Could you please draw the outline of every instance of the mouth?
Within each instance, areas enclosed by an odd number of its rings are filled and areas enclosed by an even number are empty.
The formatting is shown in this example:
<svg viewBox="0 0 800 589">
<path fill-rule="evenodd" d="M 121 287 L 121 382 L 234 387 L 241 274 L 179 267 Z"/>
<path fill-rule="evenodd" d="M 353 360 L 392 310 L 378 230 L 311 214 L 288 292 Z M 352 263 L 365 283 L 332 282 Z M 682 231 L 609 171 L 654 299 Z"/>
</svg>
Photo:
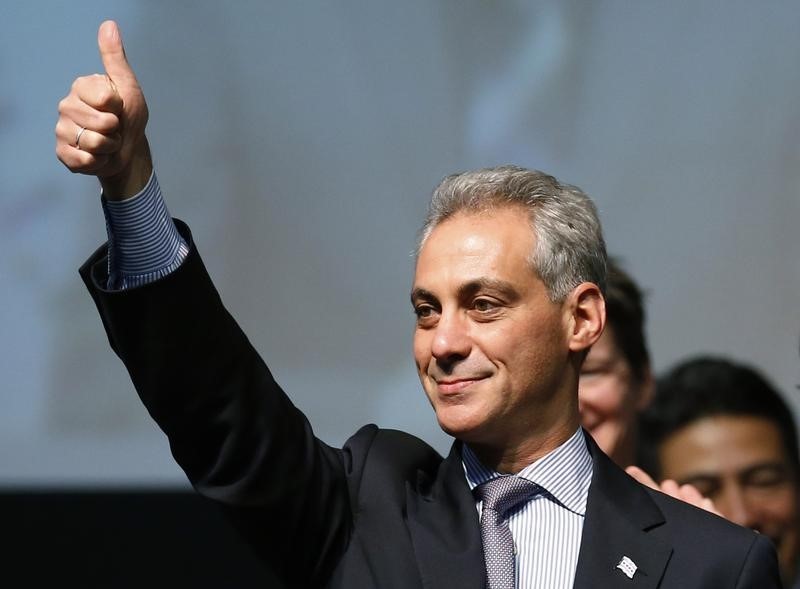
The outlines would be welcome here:
<svg viewBox="0 0 800 589">
<path fill-rule="evenodd" d="M 434 379 L 439 393 L 446 396 L 460 394 L 466 391 L 473 384 L 484 379 L 481 377 L 477 377 L 475 378 L 440 379 L 442 380 Z"/>
<path fill-rule="evenodd" d="M 591 433 L 599 427 L 602 423 L 602 421 L 595 419 L 587 418 L 582 415 L 582 425 L 585 429 Z"/>
<path fill-rule="evenodd" d="M 590 411 L 586 407 L 579 404 L 579 411 L 581 424 L 583 428 L 590 432 L 600 425 L 603 421 L 597 414 L 595 411 Z"/>
</svg>

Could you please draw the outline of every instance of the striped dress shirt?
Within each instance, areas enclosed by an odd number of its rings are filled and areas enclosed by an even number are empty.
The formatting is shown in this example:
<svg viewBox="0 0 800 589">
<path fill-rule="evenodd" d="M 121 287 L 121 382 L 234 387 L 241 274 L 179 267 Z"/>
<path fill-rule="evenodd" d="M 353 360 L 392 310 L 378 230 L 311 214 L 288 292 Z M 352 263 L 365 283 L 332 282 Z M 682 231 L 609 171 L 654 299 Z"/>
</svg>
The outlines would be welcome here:
<svg viewBox="0 0 800 589">
<path fill-rule="evenodd" d="M 156 176 L 153 171 L 146 185 L 140 193 L 128 199 L 120 201 L 110 201 L 102 199 L 108 237 L 108 289 L 119 290 L 147 284 L 167 275 L 179 267 L 188 254 L 188 246 L 178 232 L 165 204 Z"/>
<path fill-rule="evenodd" d="M 516 474 L 539 485 L 545 490 L 513 512 L 508 521 L 515 545 L 517 579 L 517 589 L 570 589 L 574 580 L 592 470 L 592 461 L 582 433 L 579 428 L 568 441 Z M 147 284 L 167 275 L 179 267 L 188 254 L 188 246 L 178 232 L 166 206 L 154 172 L 144 189 L 137 195 L 122 201 L 103 201 L 108 237 L 109 289 L 120 290 Z M 465 444 L 463 455 L 465 477 L 471 489 L 499 474 L 483 466 Z M 476 506 L 480 515 L 481 502 L 477 501 Z"/>
<path fill-rule="evenodd" d="M 573 587 L 592 472 L 592 459 L 580 428 L 565 443 L 516 474 L 539 485 L 545 490 L 508 515 L 508 524 L 514 540 L 516 559 L 516 588 L 521 589 L 569 589 Z M 466 478 L 471 489 L 486 481 L 502 475 L 483 466 L 468 446 L 464 445 L 463 462 Z M 476 506 L 480 515 L 482 502 L 477 501 Z"/>
</svg>

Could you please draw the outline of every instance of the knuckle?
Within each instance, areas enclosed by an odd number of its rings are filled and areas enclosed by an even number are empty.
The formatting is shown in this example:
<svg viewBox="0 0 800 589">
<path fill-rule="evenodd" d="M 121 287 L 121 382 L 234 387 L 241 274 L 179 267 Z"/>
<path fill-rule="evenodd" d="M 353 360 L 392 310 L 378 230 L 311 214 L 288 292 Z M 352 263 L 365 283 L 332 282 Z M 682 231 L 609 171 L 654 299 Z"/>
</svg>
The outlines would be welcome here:
<svg viewBox="0 0 800 589">
<path fill-rule="evenodd" d="M 69 94 L 61 100 L 58 104 L 58 111 L 60 115 L 64 116 L 76 112 L 76 106 L 80 104 L 80 99 L 74 94 Z"/>
<path fill-rule="evenodd" d="M 114 133 L 118 130 L 119 124 L 119 119 L 115 114 L 101 111 L 96 111 L 93 115 L 92 125 L 97 132 L 106 135 Z"/>
<path fill-rule="evenodd" d="M 81 76 L 74 79 L 71 86 L 71 93 L 78 94 L 87 87 L 87 85 L 91 83 L 92 78 L 95 76 Z"/>
<path fill-rule="evenodd" d="M 96 142 L 93 135 L 90 133 L 86 132 L 81 136 L 80 147 L 80 151 L 87 153 L 93 153 L 96 148 Z"/>
<path fill-rule="evenodd" d="M 115 100 L 116 97 L 114 92 L 105 84 L 99 87 L 96 92 L 96 96 L 97 104 L 101 106 L 111 106 Z"/>
<path fill-rule="evenodd" d="M 77 168 L 79 168 L 78 171 L 85 171 L 91 168 L 94 163 L 94 156 L 88 152 L 81 150 L 78 153 L 78 164 Z"/>
<path fill-rule="evenodd" d="M 115 88 L 106 83 L 102 83 L 96 88 L 93 97 L 94 105 L 100 110 L 114 113 L 119 112 L 122 107 L 122 101 Z"/>
</svg>

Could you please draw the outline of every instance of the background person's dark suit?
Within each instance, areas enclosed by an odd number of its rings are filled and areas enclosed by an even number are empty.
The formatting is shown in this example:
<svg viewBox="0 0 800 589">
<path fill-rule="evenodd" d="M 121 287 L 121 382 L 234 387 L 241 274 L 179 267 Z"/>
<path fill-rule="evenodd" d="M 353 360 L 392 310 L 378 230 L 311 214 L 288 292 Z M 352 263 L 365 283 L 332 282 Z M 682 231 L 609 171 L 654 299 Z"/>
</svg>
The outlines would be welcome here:
<svg viewBox="0 0 800 589">
<path fill-rule="evenodd" d="M 196 251 L 170 277 L 144 287 L 111 294 L 103 289 L 108 264 L 103 246 L 81 271 L 99 309 L 112 346 L 124 361 L 147 408 L 168 436 L 173 454 L 199 492 L 220 502 L 263 559 L 292 586 L 374 587 L 483 588 L 484 567 L 476 507 L 464 476 L 458 442 L 445 460 L 420 440 L 400 432 L 365 426 L 339 451 L 316 440 L 306 419 L 279 389 L 263 363 L 222 305 Z M 767 539 L 661 494 L 646 490 L 616 467 L 590 439 L 594 468 L 575 583 L 576 588 L 780 588 L 774 551 Z M 631 580 L 616 567 L 624 555 L 639 567 Z"/>
</svg>

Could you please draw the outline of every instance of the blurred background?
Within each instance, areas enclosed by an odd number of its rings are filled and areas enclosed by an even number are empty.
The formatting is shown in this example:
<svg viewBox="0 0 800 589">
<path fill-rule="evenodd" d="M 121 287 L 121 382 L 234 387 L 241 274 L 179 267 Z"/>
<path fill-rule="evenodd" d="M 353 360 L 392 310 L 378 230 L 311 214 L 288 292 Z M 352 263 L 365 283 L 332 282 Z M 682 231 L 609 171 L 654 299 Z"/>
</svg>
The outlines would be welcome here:
<svg viewBox="0 0 800 589">
<path fill-rule="evenodd" d="M 95 34 L 102 19 L 116 19 L 151 109 L 149 133 L 160 181 L 172 214 L 188 222 L 223 299 L 323 440 L 338 445 L 366 421 L 415 432 L 445 453 L 450 443 L 437 426 L 416 378 L 411 353 L 412 315 L 408 297 L 413 267 L 411 252 L 431 188 L 447 173 L 506 162 L 541 169 L 585 189 L 599 206 L 609 248 L 647 291 L 651 353 L 657 370 L 698 352 L 728 355 L 759 367 L 798 409 L 800 313 L 800 34 L 800 7 L 790 0 L 692 2 L 407 0 L 401 3 L 357 1 L 291 3 L 127 0 L 35 1 L 0 5 L 0 297 L 0 488 L 17 495 L 78 490 L 187 490 L 187 481 L 171 459 L 166 439 L 151 422 L 108 343 L 76 269 L 105 238 L 97 181 L 69 174 L 53 155 L 56 108 L 76 76 L 101 71 Z"/>
</svg>

